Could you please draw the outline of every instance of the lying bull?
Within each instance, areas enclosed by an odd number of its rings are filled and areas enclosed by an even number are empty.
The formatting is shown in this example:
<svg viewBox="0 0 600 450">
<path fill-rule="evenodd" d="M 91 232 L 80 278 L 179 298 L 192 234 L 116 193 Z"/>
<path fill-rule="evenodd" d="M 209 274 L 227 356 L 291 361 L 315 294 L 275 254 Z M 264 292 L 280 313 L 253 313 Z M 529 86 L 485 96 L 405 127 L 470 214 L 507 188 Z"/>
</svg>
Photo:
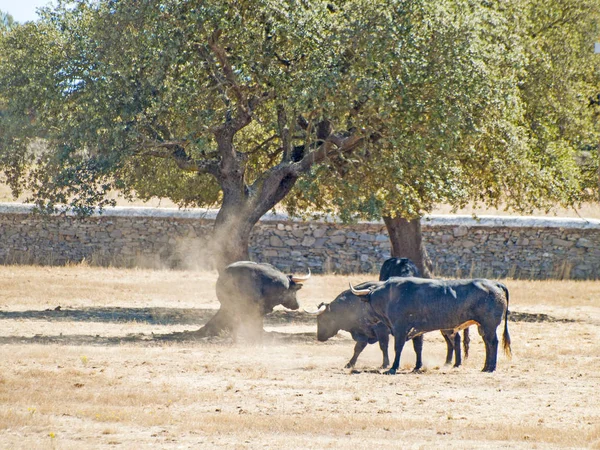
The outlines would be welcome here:
<svg viewBox="0 0 600 450">
<path fill-rule="evenodd" d="M 412 276 L 417 277 L 421 276 L 420 272 L 416 265 L 409 258 L 399 258 L 394 257 L 386 259 L 383 264 L 380 270 L 379 281 L 385 281 L 392 277 L 408 277 Z M 441 330 L 441 333 L 446 343 L 447 351 L 445 364 L 450 365 L 454 356 L 455 362 L 454 367 L 458 367 L 462 364 L 461 343 L 461 338 L 459 333 L 454 333 L 453 330 Z M 467 326 L 463 332 L 464 337 L 463 342 L 465 359 L 468 357 L 470 337 L 469 336 L 469 329 Z"/>
<path fill-rule="evenodd" d="M 217 313 L 197 334 L 201 336 L 213 336 L 226 332 L 231 332 L 235 336 L 241 333 L 247 334 L 252 338 L 260 338 L 263 332 L 263 324 L 264 316 L 273 311 L 275 306 L 280 305 L 296 311 L 299 307 L 296 297 L 297 291 L 302 288 L 302 283 L 310 278 L 310 272 L 305 276 L 286 275 L 270 264 L 247 261 L 239 261 L 226 267 L 217 279 L 216 290 L 217 297 L 222 306 Z"/>
<path fill-rule="evenodd" d="M 384 283 L 366 288 L 356 289 L 350 285 L 353 294 L 361 297 L 372 308 L 371 323 L 383 322 L 391 329 L 395 339 L 395 359 L 387 374 L 395 374 L 399 366 L 401 353 L 406 340 L 420 336 L 426 332 L 437 330 L 451 329 L 456 332 L 472 324 L 478 324 L 480 333 L 485 343 L 486 357 L 483 372 L 492 372 L 496 369 L 498 342 L 496 330 L 504 318 L 503 349 L 509 357 L 511 352 L 508 328 L 508 312 L 509 294 L 505 284 L 485 279 L 465 280 L 434 280 L 410 277 L 411 278 L 392 278 Z"/>
</svg>

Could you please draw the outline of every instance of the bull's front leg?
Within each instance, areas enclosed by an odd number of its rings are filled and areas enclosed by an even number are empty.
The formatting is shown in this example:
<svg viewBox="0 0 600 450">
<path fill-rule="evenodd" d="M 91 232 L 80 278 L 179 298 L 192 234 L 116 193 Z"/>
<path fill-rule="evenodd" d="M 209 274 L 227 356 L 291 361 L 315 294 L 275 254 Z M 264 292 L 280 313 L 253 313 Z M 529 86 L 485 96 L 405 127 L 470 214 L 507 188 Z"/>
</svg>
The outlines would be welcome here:
<svg viewBox="0 0 600 450">
<path fill-rule="evenodd" d="M 394 375 L 399 367 L 400 359 L 403 347 L 407 339 L 408 335 L 408 330 L 406 330 L 406 327 L 393 327 L 393 333 L 395 340 L 395 356 L 394 361 L 391 368 L 383 374 L 390 375 Z"/>
<path fill-rule="evenodd" d="M 367 344 L 367 342 L 365 342 L 357 341 L 354 348 L 354 353 L 352 357 L 348 363 L 346 364 L 345 368 L 351 368 L 355 366 L 358 357 L 362 351 L 366 348 Z"/>
</svg>

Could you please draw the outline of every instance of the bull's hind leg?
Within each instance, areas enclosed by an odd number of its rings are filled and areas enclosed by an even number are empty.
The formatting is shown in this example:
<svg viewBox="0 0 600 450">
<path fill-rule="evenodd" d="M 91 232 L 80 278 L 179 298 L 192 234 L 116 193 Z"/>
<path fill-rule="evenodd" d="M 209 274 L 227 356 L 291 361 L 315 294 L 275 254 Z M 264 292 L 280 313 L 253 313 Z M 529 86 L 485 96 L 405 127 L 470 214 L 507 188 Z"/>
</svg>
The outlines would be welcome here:
<svg viewBox="0 0 600 450">
<path fill-rule="evenodd" d="M 461 342 L 460 332 L 453 333 L 452 330 L 440 330 L 442 335 L 446 341 L 447 349 L 447 353 L 446 358 L 445 365 L 451 365 L 453 357 L 455 362 L 454 366 L 455 368 L 459 367 L 462 363 Z"/>
<path fill-rule="evenodd" d="M 383 358 L 382 364 L 382 368 L 387 368 L 389 365 L 389 358 L 388 351 L 389 339 L 389 335 L 386 331 L 386 333 L 378 333 L 376 330 L 376 334 L 378 338 L 379 342 L 379 346 L 382 352 Z"/>
<path fill-rule="evenodd" d="M 461 342 L 460 332 L 456 331 L 458 332 L 455 333 L 454 340 L 455 362 L 454 367 L 457 368 L 462 364 Z"/>
<path fill-rule="evenodd" d="M 451 334 L 449 331 L 441 330 L 441 333 L 446 343 L 447 348 L 447 352 L 446 356 L 445 365 L 450 365 L 452 362 L 453 357 L 454 353 L 454 346 L 453 342 L 451 338 Z"/>
<path fill-rule="evenodd" d="M 497 357 L 498 344 L 498 340 L 496 332 L 496 326 L 492 327 L 487 327 L 484 329 L 479 329 L 484 341 L 486 352 L 486 357 L 485 364 L 482 370 L 484 372 L 492 372 L 496 369 Z"/>
<path fill-rule="evenodd" d="M 413 339 L 413 346 L 416 356 L 416 364 L 414 369 L 412 370 L 415 372 L 419 371 L 422 367 L 423 366 L 422 359 L 423 340 L 423 336 L 421 335 L 414 338 Z"/>
</svg>

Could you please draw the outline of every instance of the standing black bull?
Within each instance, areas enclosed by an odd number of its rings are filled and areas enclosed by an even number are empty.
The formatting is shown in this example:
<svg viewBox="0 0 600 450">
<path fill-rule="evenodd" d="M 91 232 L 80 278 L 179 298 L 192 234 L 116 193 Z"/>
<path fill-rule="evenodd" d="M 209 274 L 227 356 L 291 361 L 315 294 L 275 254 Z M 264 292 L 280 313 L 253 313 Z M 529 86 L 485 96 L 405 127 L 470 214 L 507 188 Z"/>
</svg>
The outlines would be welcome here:
<svg viewBox="0 0 600 450">
<path fill-rule="evenodd" d="M 368 344 L 373 344 L 378 342 L 383 355 L 382 367 L 386 368 L 389 364 L 388 352 L 390 328 L 382 322 L 373 324 L 373 315 L 370 307 L 348 289 L 337 296 L 335 300 L 329 304 L 321 303 L 317 312 L 311 313 L 317 315 L 317 339 L 324 342 L 337 334 L 339 330 L 348 331 L 356 342 L 353 355 L 345 367 L 350 368 L 355 366 L 358 357 Z M 391 258 L 385 261 L 380 272 L 380 281 L 362 283 L 356 288 L 361 289 L 373 288 L 380 285 L 391 276 L 420 276 L 420 272 L 414 263 L 408 258 Z M 441 330 L 447 344 L 447 353 L 446 364 L 451 364 L 454 351 L 454 347 L 458 348 L 455 360 L 455 368 L 461 365 L 460 336 L 452 330 Z M 423 339 L 421 335 L 412 340 L 416 356 L 415 370 L 422 368 L 422 357 Z M 465 357 L 468 353 L 468 335 L 465 335 Z"/>
<path fill-rule="evenodd" d="M 263 320 L 265 315 L 273 311 L 274 306 L 280 305 L 293 310 L 300 308 L 295 295 L 302 285 L 310 276 L 310 270 L 307 276 L 301 276 L 285 275 L 270 264 L 247 261 L 239 261 L 226 267 L 217 280 L 216 291 L 221 307 L 215 316 L 197 333 L 201 336 L 213 336 L 224 332 L 231 332 L 235 335 L 243 332 L 253 338 L 259 338 L 263 331 Z"/>
<path fill-rule="evenodd" d="M 496 329 L 504 317 L 505 323 L 503 337 L 503 347 L 509 357 L 511 352 L 507 321 L 509 297 L 508 289 L 501 283 L 484 279 L 466 280 L 434 280 L 409 277 L 411 278 L 393 278 L 382 284 L 358 290 L 350 286 L 353 294 L 360 296 L 372 307 L 372 322 L 383 321 L 393 332 L 395 339 L 395 359 L 387 374 L 395 374 L 399 366 L 400 358 L 405 341 L 430 331 L 446 329 L 460 330 L 471 324 L 478 324 L 480 333 L 485 343 L 486 353 L 484 372 L 493 372 L 496 367 L 498 342 Z"/>
<path fill-rule="evenodd" d="M 408 277 L 412 276 L 417 277 L 421 276 L 420 272 L 416 265 L 409 258 L 399 258 L 393 257 L 387 259 L 383 264 L 380 270 L 379 281 L 385 281 L 392 277 Z M 452 330 L 440 330 L 447 346 L 447 351 L 445 365 L 451 365 L 453 356 L 455 357 L 455 362 L 454 367 L 458 367 L 462 364 L 461 345 L 461 338 L 459 333 Z M 470 337 L 469 336 L 469 329 L 468 327 L 463 330 L 463 335 L 464 357 L 468 357 Z"/>
<path fill-rule="evenodd" d="M 312 314 L 317 314 L 317 340 L 323 342 L 336 335 L 340 329 L 350 332 L 352 337 L 356 342 L 353 355 L 345 367 L 350 368 L 355 366 L 358 357 L 368 344 L 373 344 L 378 342 L 383 355 L 382 367 L 386 368 L 389 364 L 388 348 L 390 331 L 386 324 L 380 322 L 372 325 L 371 308 L 357 296 L 348 289 L 337 296 L 335 300 L 329 304 L 321 303 L 317 312 Z M 383 283 L 380 282 L 367 282 L 359 285 L 359 289 L 366 289 Z"/>
</svg>

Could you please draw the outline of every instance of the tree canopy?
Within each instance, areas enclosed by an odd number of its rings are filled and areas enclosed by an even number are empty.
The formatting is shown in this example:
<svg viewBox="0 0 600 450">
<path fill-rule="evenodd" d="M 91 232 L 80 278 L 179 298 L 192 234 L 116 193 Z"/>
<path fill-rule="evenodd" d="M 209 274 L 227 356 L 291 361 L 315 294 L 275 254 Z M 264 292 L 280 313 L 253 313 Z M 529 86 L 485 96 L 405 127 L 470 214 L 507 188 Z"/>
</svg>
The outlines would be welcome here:
<svg viewBox="0 0 600 450">
<path fill-rule="evenodd" d="M 38 206 L 50 209 L 63 205 L 84 213 L 112 203 L 106 193 L 115 189 L 141 198 L 167 197 L 184 206 L 221 206 L 215 229 L 221 236 L 225 262 L 246 257 L 249 231 L 260 217 L 287 196 L 292 213 L 309 209 L 372 217 L 387 214 L 417 217 L 439 202 L 461 205 L 467 201 L 504 202 L 520 208 L 549 201 L 573 202 L 584 191 L 575 153 L 597 141 L 597 126 L 588 107 L 593 83 L 598 81 L 597 62 L 584 56 L 594 42 L 587 40 L 599 29 L 594 1 L 554 1 L 548 13 L 540 0 L 512 0 L 501 3 L 471 0 L 418 0 L 407 2 L 380 0 L 303 1 L 299 0 L 191 1 L 169 0 L 162 2 L 85 0 L 74 3 L 59 1 L 57 8 L 44 10 L 39 21 L 14 27 L 0 37 L 0 165 L 15 193 L 25 188 Z M 32 153 L 30 143 L 42 138 L 45 148 Z"/>
<path fill-rule="evenodd" d="M 233 158 L 243 163 L 245 190 L 257 190 L 267 170 L 284 159 L 291 163 L 294 143 L 310 147 L 316 139 L 315 125 L 325 118 L 344 127 L 346 117 L 355 109 L 355 99 L 369 87 L 347 53 L 357 32 L 342 17 L 346 12 L 325 2 L 187 2 L 83 1 L 76 4 L 60 3 L 56 10 L 46 10 L 39 21 L 21 26 L 4 39 L 1 81 L 13 120 L 29 123 L 4 149 L 14 165 L 25 168 L 35 163 L 28 185 L 12 184 L 16 188 L 25 186 L 33 190 L 35 201 L 66 204 L 83 209 L 90 204 L 103 204 L 101 197 L 110 187 L 135 192 L 139 197 L 167 196 L 183 205 L 210 206 L 220 201 L 217 165 L 226 163 L 215 136 L 229 126 L 236 137 Z M 36 160 L 25 152 L 27 140 L 36 137 L 47 139 L 49 152 Z M 322 136 L 329 137 L 332 130 L 323 126 Z"/>
<path fill-rule="evenodd" d="M 462 207 L 468 202 L 477 202 L 496 207 L 500 205 L 523 212 L 556 206 L 572 206 L 591 198 L 597 187 L 598 153 L 594 152 L 582 163 L 581 157 L 587 150 L 597 148 L 600 136 L 598 116 L 592 105 L 600 84 L 600 60 L 591 53 L 600 26 L 600 6 L 594 1 L 549 2 L 537 0 L 515 0 L 498 4 L 483 2 L 439 2 L 423 3 L 389 25 L 399 30 L 390 53 L 387 79 L 392 81 L 386 102 L 400 104 L 397 112 L 386 118 L 386 123 L 394 132 L 371 153 L 368 163 L 357 160 L 343 168 L 324 165 L 314 168 L 310 177 L 297 184 L 298 193 L 285 200 L 290 211 L 297 214 L 310 209 L 339 214 L 348 221 L 357 216 L 369 219 L 385 216 L 420 217 L 441 203 Z"/>
</svg>

